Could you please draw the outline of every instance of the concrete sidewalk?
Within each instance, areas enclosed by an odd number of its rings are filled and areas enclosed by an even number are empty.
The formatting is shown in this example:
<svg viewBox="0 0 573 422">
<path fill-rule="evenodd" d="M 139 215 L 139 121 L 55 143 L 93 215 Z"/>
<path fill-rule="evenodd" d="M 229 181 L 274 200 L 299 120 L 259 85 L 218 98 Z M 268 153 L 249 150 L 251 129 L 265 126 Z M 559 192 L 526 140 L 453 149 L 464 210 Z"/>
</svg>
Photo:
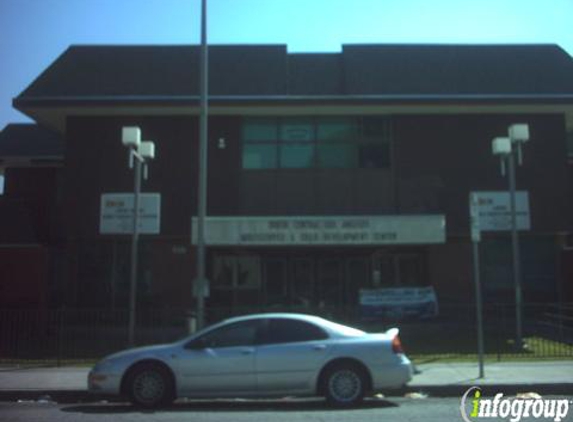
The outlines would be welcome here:
<svg viewBox="0 0 573 422">
<path fill-rule="evenodd" d="M 388 391 L 388 395 L 401 395 L 411 392 L 420 392 L 434 396 L 460 396 L 471 386 L 480 386 L 486 394 L 502 392 L 506 395 L 522 392 L 535 392 L 539 394 L 573 395 L 573 361 L 539 361 L 537 362 L 509 362 L 487 363 L 485 367 L 485 378 L 478 379 L 478 368 L 476 363 L 431 363 L 418 365 L 417 369 L 420 371 L 406 387 L 400 390 Z M 57 401 L 91 401 L 102 399 L 86 392 L 88 367 L 70 367 L 24 368 L 4 366 L 0 368 L 0 401 L 22 400 L 36 400 L 43 396 L 48 396 Z"/>
</svg>

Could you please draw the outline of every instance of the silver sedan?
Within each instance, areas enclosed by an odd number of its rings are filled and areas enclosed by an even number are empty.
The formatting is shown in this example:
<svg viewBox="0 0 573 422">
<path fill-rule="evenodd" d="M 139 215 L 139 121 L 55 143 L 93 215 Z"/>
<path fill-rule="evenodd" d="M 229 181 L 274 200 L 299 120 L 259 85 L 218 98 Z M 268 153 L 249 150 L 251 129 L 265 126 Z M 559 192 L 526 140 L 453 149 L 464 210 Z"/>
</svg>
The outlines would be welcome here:
<svg viewBox="0 0 573 422">
<path fill-rule="evenodd" d="M 108 356 L 94 366 L 88 377 L 88 389 L 93 392 L 127 396 L 133 404 L 144 407 L 166 406 L 179 397 L 200 398 L 308 396 L 324 396 L 330 404 L 337 406 L 353 406 L 367 394 L 381 389 L 401 387 L 412 378 L 412 364 L 403 352 L 396 327 L 384 333 L 371 334 L 314 316 L 284 313 L 245 316 L 229 319 L 202 330 L 185 339 L 171 344 L 151 346 L 128 350 Z"/>
</svg>

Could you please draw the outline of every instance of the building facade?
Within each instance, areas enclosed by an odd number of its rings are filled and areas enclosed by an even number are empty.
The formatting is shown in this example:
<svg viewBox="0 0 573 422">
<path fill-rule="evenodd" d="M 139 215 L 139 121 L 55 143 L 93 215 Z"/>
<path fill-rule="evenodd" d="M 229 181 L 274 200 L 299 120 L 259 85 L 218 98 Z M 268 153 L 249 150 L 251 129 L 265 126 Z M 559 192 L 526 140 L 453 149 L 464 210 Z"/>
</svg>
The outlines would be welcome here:
<svg viewBox="0 0 573 422">
<path fill-rule="evenodd" d="M 501 175 L 499 159 L 491 154 L 491 139 L 506 135 L 509 124 L 528 123 L 532 135 L 517 175 L 518 189 L 529 192 L 531 230 L 521 233 L 523 285 L 526 302 L 566 300 L 570 285 L 567 240 L 572 228 L 571 171 L 567 159 L 567 134 L 573 126 L 573 60 L 556 46 L 378 46 L 345 46 L 339 54 L 289 54 L 284 46 L 215 46 L 210 49 L 210 92 L 207 245 L 207 271 L 211 286 L 207 307 L 231 309 L 357 307 L 361 288 L 433 286 L 441 303 L 471 303 L 473 290 L 468 198 L 471 191 L 506 191 L 508 181 Z M 61 169 L 61 216 L 65 253 L 59 268 L 61 276 L 49 286 L 66 305 L 88 307 L 126 307 L 127 300 L 130 234 L 102 234 L 102 194 L 133 192 L 133 177 L 121 139 L 122 126 L 140 126 L 145 139 L 154 140 L 157 152 L 142 190 L 160 194 L 160 233 L 142 236 L 137 294 L 143 307 L 189 307 L 193 305 L 192 285 L 196 269 L 194 217 L 197 213 L 198 146 L 198 49 L 188 47 L 71 47 L 13 102 L 16 108 L 62 134 L 65 152 Z M 485 299 L 511 302 L 513 295 L 509 233 L 485 233 L 481 244 Z"/>
</svg>

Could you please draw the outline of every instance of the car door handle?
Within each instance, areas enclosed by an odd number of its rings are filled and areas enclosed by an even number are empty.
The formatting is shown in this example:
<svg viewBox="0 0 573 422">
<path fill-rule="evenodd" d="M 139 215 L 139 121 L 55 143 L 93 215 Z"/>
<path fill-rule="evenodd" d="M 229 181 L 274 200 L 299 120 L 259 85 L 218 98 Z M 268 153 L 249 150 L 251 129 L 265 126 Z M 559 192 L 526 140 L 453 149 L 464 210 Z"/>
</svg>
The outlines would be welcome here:
<svg viewBox="0 0 573 422">
<path fill-rule="evenodd" d="M 313 348 L 316 351 L 321 351 L 326 349 L 326 345 L 314 345 Z"/>
<path fill-rule="evenodd" d="M 241 352 L 242 355 L 249 355 L 253 353 L 255 351 L 252 349 L 242 349 Z"/>
</svg>

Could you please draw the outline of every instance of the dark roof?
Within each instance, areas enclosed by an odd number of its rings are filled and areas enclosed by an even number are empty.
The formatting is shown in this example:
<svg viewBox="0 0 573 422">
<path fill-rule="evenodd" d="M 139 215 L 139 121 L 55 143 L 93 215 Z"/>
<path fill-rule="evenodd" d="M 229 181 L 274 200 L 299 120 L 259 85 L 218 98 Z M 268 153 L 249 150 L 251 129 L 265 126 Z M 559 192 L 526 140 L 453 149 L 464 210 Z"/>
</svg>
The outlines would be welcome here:
<svg viewBox="0 0 573 422">
<path fill-rule="evenodd" d="M 46 159 L 63 159 L 64 143 L 62 137 L 58 133 L 35 124 L 8 124 L 0 133 L 0 159 L 13 158 Z"/>
<path fill-rule="evenodd" d="M 557 45 L 345 45 L 341 53 L 325 54 L 288 54 L 285 46 L 252 46 L 209 46 L 209 91 L 212 100 L 284 99 L 289 100 L 305 97 L 315 98 L 324 97 L 347 99 L 366 96 L 413 101 L 426 98 L 457 98 L 478 99 L 482 97 L 523 99 L 573 99 L 573 59 Z M 26 89 L 14 101 L 15 106 L 68 102 L 117 101 L 135 102 L 148 101 L 191 101 L 198 96 L 199 48 L 194 46 L 71 46 Z"/>
<path fill-rule="evenodd" d="M 410 94 L 477 95 L 520 95 L 573 94 L 573 58 L 557 46 L 547 45 L 464 45 L 423 46 L 419 45 L 403 46 L 355 46 L 344 50 L 346 67 L 352 70 L 347 73 L 346 86 L 349 91 L 357 94 L 380 93 Z"/>
</svg>

